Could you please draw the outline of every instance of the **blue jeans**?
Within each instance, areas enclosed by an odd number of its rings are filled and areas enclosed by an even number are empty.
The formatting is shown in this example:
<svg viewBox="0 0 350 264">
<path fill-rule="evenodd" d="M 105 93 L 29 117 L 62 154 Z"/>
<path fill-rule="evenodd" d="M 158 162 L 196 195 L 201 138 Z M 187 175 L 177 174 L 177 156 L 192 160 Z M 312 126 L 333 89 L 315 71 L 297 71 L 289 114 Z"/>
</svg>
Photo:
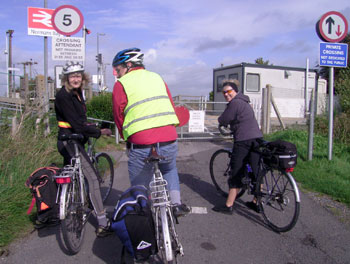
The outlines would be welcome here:
<svg viewBox="0 0 350 264">
<path fill-rule="evenodd" d="M 152 164 L 148 164 L 144 162 L 145 158 L 149 157 L 152 148 L 134 149 L 130 148 L 129 152 L 128 169 L 129 173 L 129 177 L 131 185 L 143 185 L 149 188 L 149 184 L 153 177 L 153 173 Z M 164 178 L 168 183 L 168 188 L 170 192 L 175 191 L 179 192 L 180 190 L 179 180 L 178 173 L 176 165 L 176 160 L 178 149 L 177 141 L 173 143 L 165 146 L 156 148 L 158 155 L 165 157 L 165 160 L 160 161 L 159 166 Z"/>
</svg>

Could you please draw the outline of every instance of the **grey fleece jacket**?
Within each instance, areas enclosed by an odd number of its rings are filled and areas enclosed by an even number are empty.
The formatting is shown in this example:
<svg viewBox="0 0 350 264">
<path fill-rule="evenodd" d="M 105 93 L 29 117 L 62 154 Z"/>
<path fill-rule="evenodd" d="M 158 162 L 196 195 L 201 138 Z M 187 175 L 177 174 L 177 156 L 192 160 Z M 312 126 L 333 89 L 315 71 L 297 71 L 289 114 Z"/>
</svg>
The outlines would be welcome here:
<svg viewBox="0 0 350 264">
<path fill-rule="evenodd" d="M 253 109 L 250 104 L 250 100 L 248 96 L 238 93 L 227 105 L 224 111 L 218 119 L 219 124 L 225 126 L 230 125 L 230 129 L 233 133 L 234 141 L 236 142 L 251 139 L 259 138 L 263 137 L 262 133 L 259 128 L 257 121 L 255 117 Z"/>
</svg>

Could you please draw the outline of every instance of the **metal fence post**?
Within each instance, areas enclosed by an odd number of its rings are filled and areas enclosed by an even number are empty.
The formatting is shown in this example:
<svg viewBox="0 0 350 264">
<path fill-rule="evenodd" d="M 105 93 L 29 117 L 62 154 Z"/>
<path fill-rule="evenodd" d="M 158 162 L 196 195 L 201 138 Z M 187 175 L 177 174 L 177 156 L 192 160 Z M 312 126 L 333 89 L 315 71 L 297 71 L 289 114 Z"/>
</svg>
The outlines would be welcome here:
<svg viewBox="0 0 350 264">
<path fill-rule="evenodd" d="M 262 93 L 263 98 L 262 99 L 262 111 L 261 116 L 262 122 L 262 130 L 263 134 L 266 134 L 267 128 L 267 88 L 265 88 L 267 87 L 263 88 Z"/>
<path fill-rule="evenodd" d="M 315 108 L 315 91 L 316 90 L 312 89 L 311 96 L 311 100 L 309 120 L 309 130 L 308 149 L 308 160 L 312 160 L 313 150 L 313 140 L 314 126 Z"/>
<path fill-rule="evenodd" d="M 117 127 L 115 124 L 115 132 L 116 136 L 115 134 L 116 141 L 116 144 L 119 144 L 119 132 Z"/>
<path fill-rule="evenodd" d="M 266 115 L 266 134 L 268 134 L 270 133 L 271 121 L 271 86 L 269 83 L 267 86 L 266 84 L 267 92 L 267 100 L 266 110 L 267 108 Z"/>
</svg>

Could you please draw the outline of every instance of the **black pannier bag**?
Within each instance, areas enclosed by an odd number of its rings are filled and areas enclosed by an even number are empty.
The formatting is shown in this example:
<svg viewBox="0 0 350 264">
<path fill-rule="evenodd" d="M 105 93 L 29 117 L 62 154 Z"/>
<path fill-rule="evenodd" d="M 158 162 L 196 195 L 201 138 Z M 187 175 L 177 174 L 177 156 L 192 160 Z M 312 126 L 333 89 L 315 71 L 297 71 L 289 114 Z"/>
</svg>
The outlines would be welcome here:
<svg viewBox="0 0 350 264">
<path fill-rule="evenodd" d="M 283 169 L 287 169 L 294 168 L 297 164 L 297 151 L 296 146 L 292 143 L 285 141 L 281 140 L 278 140 L 270 142 L 267 145 L 267 149 L 271 154 L 271 156 L 264 158 L 264 162 L 268 164 L 270 166 L 276 168 Z"/>
<path fill-rule="evenodd" d="M 151 255 L 155 255 L 158 251 L 156 242 L 154 222 L 146 188 L 140 184 L 129 188 L 122 194 L 115 208 L 112 220 L 112 228 L 123 244 L 128 252 L 137 260 L 147 260 Z"/>
<path fill-rule="evenodd" d="M 60 168 L 52 166 L 38 168 L 30 175 L 26 181 L 25 185 L 29 188 L 31 192 L 33 197 L 32 202 L 27 212 L 29 215 L 35 203 L 36 204 L 37 212 L 37 220 L 43 224 L 58 220 L 58 206 L 56 203 L 57 190 L 57 186 L 53 176 L 60 172 Z"/>
</svg>

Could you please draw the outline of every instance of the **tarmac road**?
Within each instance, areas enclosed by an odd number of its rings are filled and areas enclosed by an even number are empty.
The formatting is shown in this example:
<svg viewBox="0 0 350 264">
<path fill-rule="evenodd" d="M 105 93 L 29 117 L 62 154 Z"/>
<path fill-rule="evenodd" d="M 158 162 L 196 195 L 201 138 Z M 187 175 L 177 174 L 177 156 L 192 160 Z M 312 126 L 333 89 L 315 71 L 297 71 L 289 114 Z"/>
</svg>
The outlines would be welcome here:
<svg viewBox="0 0 350 264">
<path fill-rule="evenodd" d="M 191 206 L 201 208 L 203 213 L 191 213 L 186 217 L 179 219 L 180 223 L 177 227 L 180 240 L 184 246 L 185 256 L 179 258 L 179 263 L 186 264 L 207 263 L 258 264 L 262 263 L 277 264 L 311 264 L 315 263 L 338 264 L 350 263 L 350 228 L 339 221 L 330 213 L 307 196 L 301 192 L 301 208 L 299 220 L 293 230 L 286 233 L 278 234 L 270 230 L 265 224 L 261 215 L 255 213 L 245 207 L 244 202 L 252 198 L 246 195 L 237 201 L 236 206 L 237 210 L 232 216 L 215 213 L 210 209 L 216 204 L 225 200 L 217 194 L 210 179 L 209 170 L 209 161 L 213 152 L 224 144 L 219 142 L 179 142 L 178 166 L 183 202 Z M 76 256 L 69 256 L 64 248 L 59 227 L 47 228 L 33 232 L 24 238 L 11 244 L 9 248 L 9 256 L 0 258 L 0 263 L 20 264 L 25 263 L 85 263 L 120 263 L 121 243 L 115 235 L 105 238 L 96 238 L 94 231 L 96 224 L 95 217 L 90 217 L 82 250 Z M 124 152 L 110 153 L 118 160 L 118 164 L 113 192 L 107 203 L 107 211 L 111 214 L 119 196 L 129 185 L 127 170 L 127 158 Z"/>
</svg>

